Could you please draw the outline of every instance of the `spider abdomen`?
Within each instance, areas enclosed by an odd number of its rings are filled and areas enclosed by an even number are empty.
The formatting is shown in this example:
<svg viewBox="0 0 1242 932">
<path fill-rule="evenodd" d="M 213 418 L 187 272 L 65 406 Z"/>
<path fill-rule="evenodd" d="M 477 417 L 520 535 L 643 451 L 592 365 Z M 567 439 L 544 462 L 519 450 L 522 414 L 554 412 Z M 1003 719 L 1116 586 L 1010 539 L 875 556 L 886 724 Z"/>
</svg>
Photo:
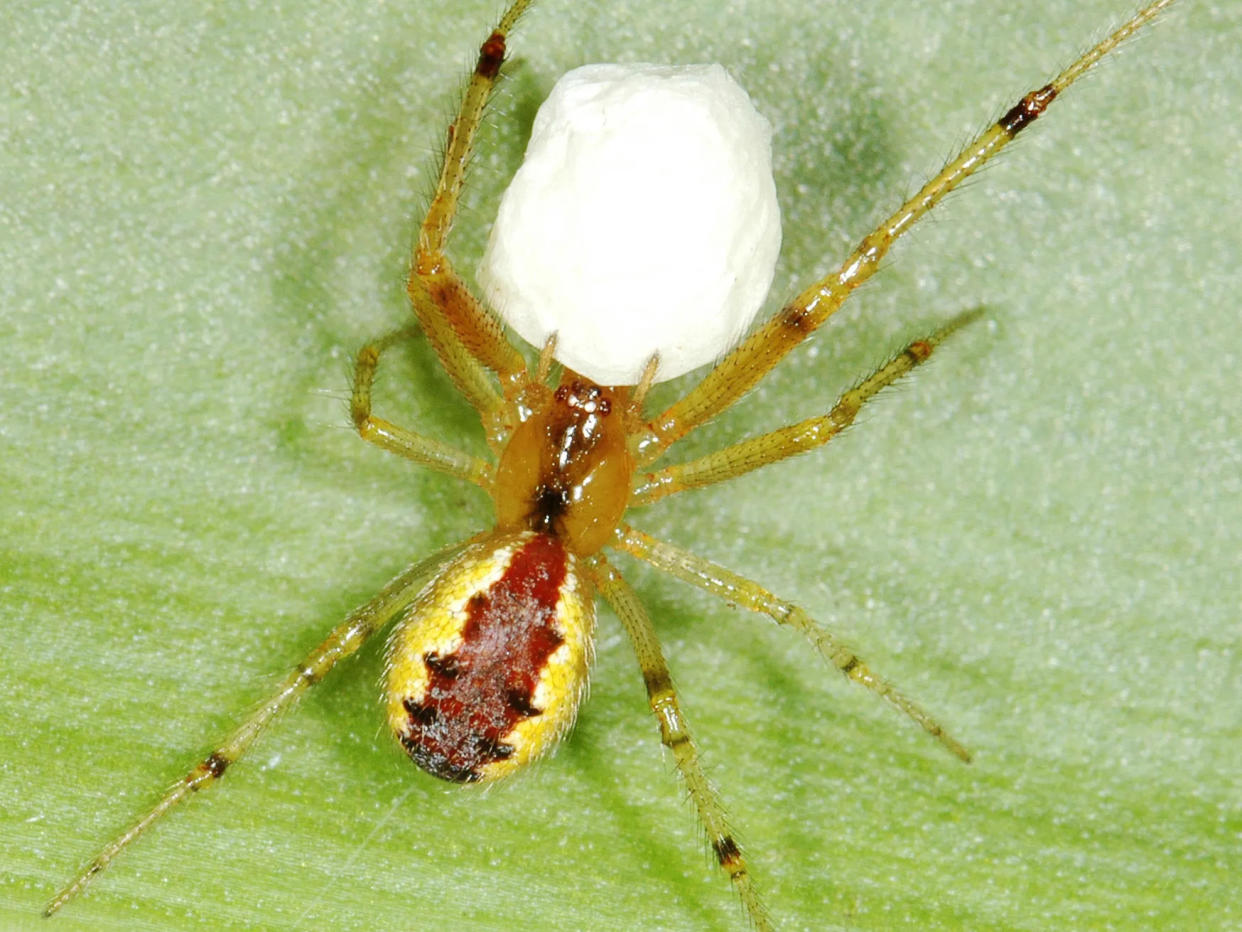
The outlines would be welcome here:
<svg viewBox="0 0 1242 932">
<path fill-rule="evenodd" d="M 488 536 L 471 544 L 437 574 L 418 596 L 390 638 L 385 693 L 390 726 L 412 759 L 429 773 L 453 782 L 482 782 L 505 776 L 552 748 L 572 724 L 586 684 L 592 655 L 594 616 L 593 594 L 570 553 L 556 536 L 530 531 Z"/>
</svg>

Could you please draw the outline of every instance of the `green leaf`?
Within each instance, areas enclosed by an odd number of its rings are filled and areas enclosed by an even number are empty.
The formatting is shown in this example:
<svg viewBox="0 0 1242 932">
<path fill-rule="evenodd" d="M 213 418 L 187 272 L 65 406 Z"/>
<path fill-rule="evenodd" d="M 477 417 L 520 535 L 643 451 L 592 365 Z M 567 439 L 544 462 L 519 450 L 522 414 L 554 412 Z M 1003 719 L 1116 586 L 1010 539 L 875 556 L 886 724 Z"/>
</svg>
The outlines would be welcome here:
<svg viewBox="0 0 1242 932">
<path fill-rule="evenodd" d="M 729 565 L 803 605 L 933 713 L 977 755 L 964 767 L 875 699 L 841 681 L 794 635 L 619 559 L 658 623 L 688 717 L 775 918 L 783 928 L 1224 928 L 1242 925 L 1240 639 L 1242 395 L 1238 390 L 1242 186 L 1238 9 L 1186 0 L 1071 91 L 1017 145 L 899 248 L 877 279 L 740 407 L 686 443 L 687 455 L 817 412 L 890 351 L 971 306 L 987 312 L 826 450 L 634 515 L 638 526 Z M 494 2 L 331 4 L 16 4 L 0 43 L 0 75 L 7 90 L 0 191 L 2 716 L 0 925 L 43 928 L 37 913 L 63 881 L 199 759 L 329 627 L 409 562 L 487 525 L 491 508 L 477 492 L 366 447 L 346 427 L 344 398 L 355 348 L 405 321 L 404 259 L 458 89 L 497 8 Z M 650 717 L 633 657 L 615 618 L 602 614 L 591 697 L 569 742 L 532 773 L 486 793 L 443 786 L 413 769 L 384 731 L 377 700 L 381 644 L 343 666 L 214 790 L 166 819 L 53 921 L 67 928 L 744 928 L 742 913 L 705 847 Z M 472 268 L 537 103 L 562 71 L 592 60 L 722 61 L 772 120 L 786 235 L 772 306 L 832 264 L 962 143 L 1132 10 L 1128 2 L 810 4 L 806 2 L 548 3 L 526 16 L 512 42 L 511 76 L 489 122 L 453 244 L 462 268 Z M 384 367 L 378 401 L 387 416 L 479 451 L 475 421 L 420 342 Z"/>
</svg>

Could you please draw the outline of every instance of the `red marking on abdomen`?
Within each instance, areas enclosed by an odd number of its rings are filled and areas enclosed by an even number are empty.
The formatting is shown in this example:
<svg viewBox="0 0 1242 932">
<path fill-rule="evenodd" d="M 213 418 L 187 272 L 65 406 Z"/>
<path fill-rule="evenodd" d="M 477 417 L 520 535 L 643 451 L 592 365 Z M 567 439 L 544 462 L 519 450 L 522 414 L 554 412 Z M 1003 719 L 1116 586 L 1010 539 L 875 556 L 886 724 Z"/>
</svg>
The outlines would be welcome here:
<svg viewBox="0 0 1242 932">
<path fill-rule="evenodd" d="M 429 681 L 422 699 L 404 699 L 409 724 L 399 739 L 415 763 L 434 775 L 453 782 L 477 782 L 482 766 L 511 756 L 515 748 L 504 740 L 519 721 L 542 713 L 534 704 L 534 693 L 547 660 L 563 641 L 555 626 L 560 589 L 567 572 L 567 555 L 559 540 L 547 535 L 537 535 L 514 553 L 503 576 L 486 590 L 473 596 L 467 605 L 468 617 L 462 632 L 463 643 L 452 655 L 424 654 Z"/>
</svg>

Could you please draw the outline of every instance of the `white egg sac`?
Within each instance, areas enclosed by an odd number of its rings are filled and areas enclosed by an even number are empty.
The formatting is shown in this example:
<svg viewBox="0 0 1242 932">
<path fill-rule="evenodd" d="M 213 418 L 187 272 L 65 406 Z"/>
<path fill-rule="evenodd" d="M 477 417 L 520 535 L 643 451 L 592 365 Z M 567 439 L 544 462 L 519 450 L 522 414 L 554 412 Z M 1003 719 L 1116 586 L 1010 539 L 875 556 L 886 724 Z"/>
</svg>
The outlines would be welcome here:
<svg viewBox="0 0 1242 932">
<path fill-rule="evenodd" d="M 478 275 L 487 301 L 518 334 L 538 348 L 555 332 L 557 360 L 605 386 L 636 383 L 653 354 L 659 354 L 658 381 L 673 378 L 722 356 L 746 330 L 767 295 L 780 246 L 780 218 L 771 168 L 771 126 L 755 109 L 745 91 L 718 65 L 684 66 L 596 64 L 563 75 L 538 112 L 524 160 L 503 198 Z"/>
</svg>

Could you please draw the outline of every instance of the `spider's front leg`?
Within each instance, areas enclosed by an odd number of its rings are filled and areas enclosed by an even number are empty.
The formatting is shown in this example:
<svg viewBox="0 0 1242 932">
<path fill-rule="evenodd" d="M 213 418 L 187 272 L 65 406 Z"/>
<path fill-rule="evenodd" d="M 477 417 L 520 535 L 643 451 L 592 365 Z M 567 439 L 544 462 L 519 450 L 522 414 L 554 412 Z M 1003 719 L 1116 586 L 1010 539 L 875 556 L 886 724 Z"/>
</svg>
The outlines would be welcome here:
<svg viewBox="0 0 1242 932">
<path fill-rule="evenodd" d="M 462 99 L 458 114 L 449 129 L 443 165 L 432 201 L 420 229 L 411 264 L 409 294 L 419 320 L 454 382 L 464 380 L 463 368 L 469 366 L 462 358 L 465 353 L 500 376 L 506 387 L 514 392 L 526 383 L 526 365 L 522 355 L 505 337 L 501 322 L 474 297 L 455 270 L 444 251 L 466 175 L 474 138 L 505 58 L 507 36 L 531 0 L 516 0 L 505 12 L 497 26 L 480 47 L 479 56 Z M 485 419 L 490 412 L 470 397 Z"/>
<path fill-rule="evenodd" d="M 642 441 L 640 467 L 652 463 L 673 443 L 739 400 L 790 352 L 841 307 L 850 295 L 873 275 L 893 245 L 959 185 L 997 155 L 1017 134 L 1034 123 L 1071 84 L 1155 17 L 1175 0 L 1155 0 L 1070 64 L 1049 83 L 1026 94 L 996 122 L 982 132 L 925 185 L 863 239 L 836 272 L 812 284 L 726 356 L 694 389 L 650 422 L 648 436 Z"/>
</svg>

